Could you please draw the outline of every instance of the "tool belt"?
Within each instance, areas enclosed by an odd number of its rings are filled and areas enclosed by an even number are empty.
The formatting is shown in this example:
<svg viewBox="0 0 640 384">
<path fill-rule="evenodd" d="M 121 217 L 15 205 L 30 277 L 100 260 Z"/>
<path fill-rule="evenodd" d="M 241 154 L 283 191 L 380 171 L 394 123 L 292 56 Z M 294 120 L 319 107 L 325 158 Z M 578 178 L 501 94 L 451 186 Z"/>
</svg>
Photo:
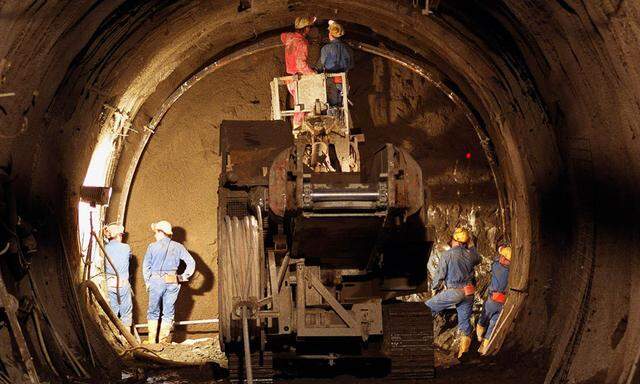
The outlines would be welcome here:
<svg viewBox="0 0 640 384">
<path fill-rule="evenodd" d="M 474 295 L 475 293 L 475 286 L 472 284 L 468 284 L 462 288 L 466 296 Z"/>
<path fill-rule="evenodd" d="M 165 274 L 163 277 L 164 282 L 168 284 L 176 284 L 179 282 L 178 277 L 176 274 Z"/>
<path fill-rule="evenodd" d="M 496 302 L 504 304 L 506 300 L 506 296 L 505 293 L 499 292 L 493 292 L 491 296 L 491 299 Z"/>
<path fill-rule="evenodd" d="M 127 287 L 130 285 L 128 280 L 122 280 L 121 278 L 119 282 L 115 275 L 108 275 L 107 278 L 107 287 L 110 288 L 122 288 Z"/>
<path fill-rule="evenodd" d="M 179 283 L 179 279 L 177 274 L 175 273 L 161 273 L 155 272 L 151 274 L 153 275 L 151 276 L 156 276 L 162 278 L 165 283 L 170 284 L 175 284 Z"/>
</svg>

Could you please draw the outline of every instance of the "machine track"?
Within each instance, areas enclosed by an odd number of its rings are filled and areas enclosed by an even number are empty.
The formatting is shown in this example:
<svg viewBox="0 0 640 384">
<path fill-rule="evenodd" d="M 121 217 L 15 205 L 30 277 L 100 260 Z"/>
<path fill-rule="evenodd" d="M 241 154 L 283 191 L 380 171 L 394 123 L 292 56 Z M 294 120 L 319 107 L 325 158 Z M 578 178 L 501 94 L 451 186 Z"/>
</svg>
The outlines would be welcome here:
<svg viewBox="0 0 640 384">
<path fill-rule="evenodd" d="M 399 302 L 383 305 L 383 315 L 384 333 L 383 354 L 391 360 L 391 372 L 384 378 L 385 382 L 389 381 L 400 382 L 416 382 L 435 378 L 432 314 L 422 302 L 412 303 Z M 265 351 L 261 357 L 259 353 L 251 353 L 254 383 L 274 383 L 279 381 L 273 368 L 273 352 Z M 229 378 L 230 383 L 245 383 L 246 379 L 243 355 L 231 354 L 228 362 Z"/>
<path fill-rule="evenodd" d="M 273 360 L 273 356 L 270 351 L 266 351 L 262 354 L 255 352 L 251 354 L 251 358 L 254 383 L 273 383 L 277 381 L 274 379 Z M 246 383 L 244 356 L 233 353 L 228 358 L 228 368 L 229 376 L 228 378 L 231 383 Z"/>
<path fill-rule="evenodd" d="M 385 379 L 389 381 L 422 380 L 431 379 L 435 377 L 433 338 L 433 326 L 432 315 L 423 302 L 411 303 L 400 302 L 402 303 L 383 304 L 384 350 L 385 355 L 391 359 L 391 372 Z"/>
</svg>

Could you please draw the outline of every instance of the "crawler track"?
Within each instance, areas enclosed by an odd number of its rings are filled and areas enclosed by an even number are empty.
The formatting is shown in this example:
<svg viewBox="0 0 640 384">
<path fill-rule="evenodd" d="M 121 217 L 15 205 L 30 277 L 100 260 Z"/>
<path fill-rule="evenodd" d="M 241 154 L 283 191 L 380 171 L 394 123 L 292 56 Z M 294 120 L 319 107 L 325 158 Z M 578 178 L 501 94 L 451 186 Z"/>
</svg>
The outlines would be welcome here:
<svg viewBox="0 0 640 384">
<path fill-rule="evenodd" d="M 385 379 L 397 381 L 404 380 L 423 380 L 435 378 L 433 338 L 433 325 L 431 313 L 423 303 L 404 303 L 383 304 L 384 343 L 383 348 L 385 355 L 391 359 L 391 372 Z"/>
<path fill-rule="evenodd" d="M 254 383 L 275 383 L 272 356 L 272 352 L 265 351 L 262 355 L 257 352 L 252 353 L 251 355 L 253 371 L 253 379 Z M 228 359 L 229 381 L 232 383 L 245 383 L 246 381 L 244 357 L 236 354 L 231 354 Z"/>
<path fill-rule="evenodd" d="M 435 378 L 433 338 L 433 325 L 431 313 L 423 303 L 402 303 L 383 304 L 384 339 L 383 346 L 383 354 L 391 360 L 391 372 L 382 380 L 398 382 L 418 382 Z M 276 373 L 273 369 L 273 356 L 271 352 L 264 352 L 262 359 L 259 353 L 253 353 L 251 357 L 255 383 L 272 383 L 280 381 L 275 378 Z M 229 358 L 229 379 L 231 383 L 242 383 L 246 382 L 243 356 L 232 354 Z"/>
</svg>

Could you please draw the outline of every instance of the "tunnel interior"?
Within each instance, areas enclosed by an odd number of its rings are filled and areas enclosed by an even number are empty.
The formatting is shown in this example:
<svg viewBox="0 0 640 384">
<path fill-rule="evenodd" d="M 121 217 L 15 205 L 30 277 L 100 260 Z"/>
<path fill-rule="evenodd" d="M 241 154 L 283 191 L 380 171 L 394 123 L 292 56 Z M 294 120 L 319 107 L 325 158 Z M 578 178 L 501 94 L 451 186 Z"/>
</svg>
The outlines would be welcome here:
<svg viewBox="0 0 640 384">
<path fill-rule="evenodd" d="M 269 80 L 283 73 L 283 56 L 277 37 L 300 15 L 343 21 L 356 50 L 356 66 L 349 74 L 355 126 L 365 131 L 364 157 L 389 140 L 412 154 L 421 166 L 430 195 L 429 216 L 436 228 L 436 257 L 456 225 L 472 226 L 480 252 L 488 261 L 500 240 L 510 240 L 515 250 L 505 314 L 492 346 L 492 356 L 449 368 L 443 357 L 437 381 L 463 379 L 478 372 L 512 383 L 528 376 L 531 382 L 634 382 L 639 353 L 639 299 L 640 259 L 632 245 L 620 253 L 620 244 L 633 244 L 636 234 L 638 154 L 635 132 L 640 81 L 633 48 L 638 34 L 638 5 L 624 0 L 590 3 L 574 1 L 521 2 L 511 1 L 472 2 L 350 1 L 218 1 L 205 3 L 186 1 L 170 2 L 40 2 L 9 1 L 0 5 L 5 42 L 0 43 L 0 104 L 3 216 L 2 244 L 9 244 L 0 261 L 8 292 L 20 300 L 22 331 L 40 379 L 64 382 L 65 375 L 115 379 L 136 361 L 121 354 L 127 345 L 95 303 L 86 300 L 81 284 L 101 261 L 89 232 L 109 222 L 123 222 L 133 254 L 134 323 L 144 323 L 146 295 L 139 269 L 147 244 L 153 240 L 148 224 L 162 218 L 174 223 L 177 237 L 195 257 L 198 273 L 179 299 L 176 316 L 185 320 L 217 317 L 216 236 L 217 179 L 220 171 L 219 130 L 222 120 L 270 120 Z M 1 378 L 23 380 L 28 369 L 7 316 L 0 331 Z M 80 201 L 83 186 L 111 186 L 110 204 L 93 207 Z M 176 331 L 178 341 L 216 336 L 210 327 L 188 326 Z M 325 26 L 321 24 L 313 33 L 311 59 L 315 58 Z M 454 335 L 448 334 L 442 348 L 452 347 Z M 90 254 L 97 255 L 93 266 L 86 266 Z M 515 368 L 509 363 L 515 358 L 524 362 Z M 479 273 L 487 279 L 487 265 Z"/>
</svg>

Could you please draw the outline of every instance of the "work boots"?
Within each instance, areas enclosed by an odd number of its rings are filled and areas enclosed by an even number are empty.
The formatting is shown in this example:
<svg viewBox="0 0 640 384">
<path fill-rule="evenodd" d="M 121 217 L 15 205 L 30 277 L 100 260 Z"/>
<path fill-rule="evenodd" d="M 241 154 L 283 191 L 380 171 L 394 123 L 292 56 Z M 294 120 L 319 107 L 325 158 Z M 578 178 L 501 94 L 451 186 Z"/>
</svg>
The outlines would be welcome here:
<svg viewBox="0 0 640 384">
<path fill-rule="evenodd" d="M 461 337 L 458 355 L 458 359 L 460 359 L 464 353 L 468 352 L 469 349 L 472 341 L 471 336 L 465 335 Z"/>
<path fill-rule="evenodd" d="M 148 320 L 148 339 L 146 343 L 147 344 L 154 344 L 156 343 L 156 339 L 158 328 L 158 320 Z"/>
<path fill-rule="evenodd" d="M 476 329 L 476 334 L 478 342 L 482 342 L 486 329 L 485 327 L 479 324 L 477 324 Z"/>
<path fill-rule="evenodd" d="M 171 336 L 172 324 L 170 321 L 167 325 L 163 322 L 160 327 L 159 342 L 162 343 L 171 343 Z"/>
</svg>

